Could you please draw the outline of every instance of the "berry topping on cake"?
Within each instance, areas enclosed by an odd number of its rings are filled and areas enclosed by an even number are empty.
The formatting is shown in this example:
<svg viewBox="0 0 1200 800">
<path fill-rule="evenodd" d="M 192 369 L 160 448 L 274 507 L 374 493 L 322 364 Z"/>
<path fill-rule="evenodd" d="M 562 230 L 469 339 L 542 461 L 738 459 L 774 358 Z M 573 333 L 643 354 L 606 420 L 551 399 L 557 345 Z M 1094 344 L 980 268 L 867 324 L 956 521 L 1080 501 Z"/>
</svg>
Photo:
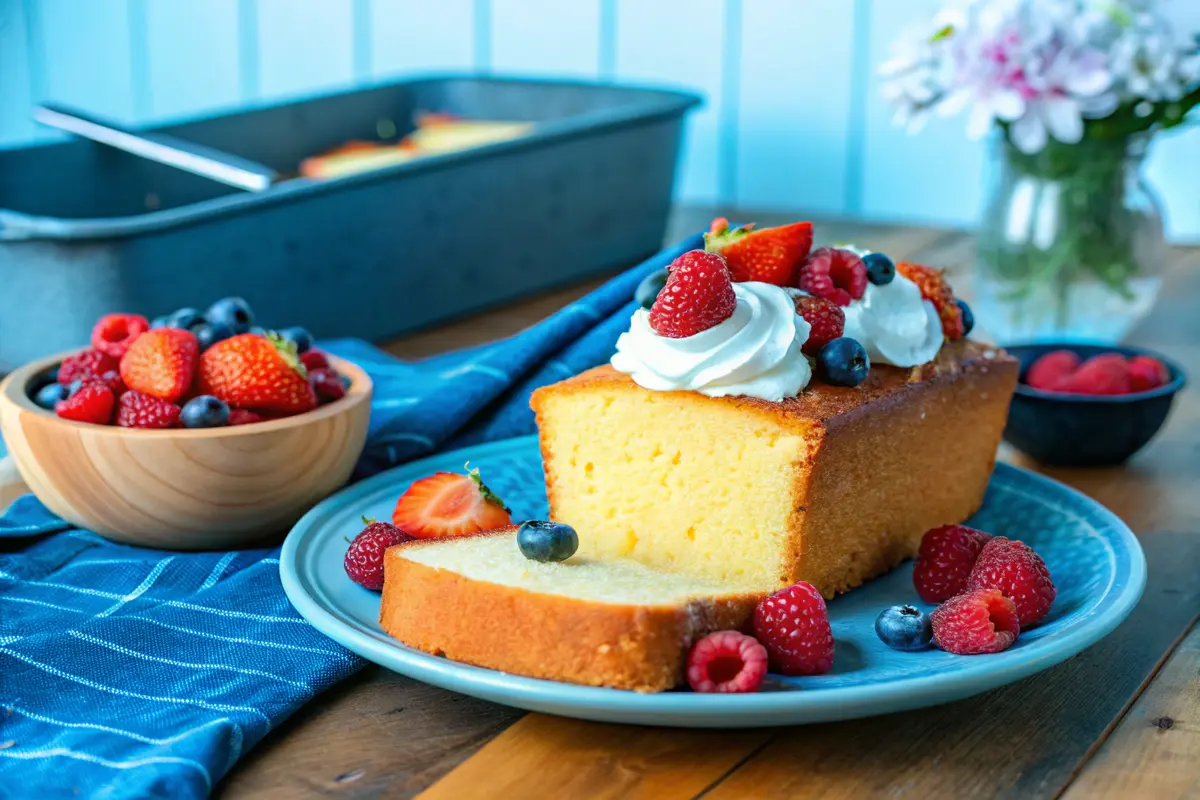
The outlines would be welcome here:
<svg viewBox="0 0 1200 800">
<path fill-rule="evenodd" d="M 943 332 L 946 338 L 952 341 L 960 340 L 965 335 L 962 312 L 957 304 L 952 290 L 945 279 L 943 271 L 911 262 L 898 262 L 896 266 L 897 272 L 917 284 L 923 297 L 934 305 L 942 324 Z"/>
<path fill-rule="evenodd" d="M 148 320 L 139 314 L 107 314 L 99 320 L 91 332 L 91 344 L 94 349 L 118 359 L 122 358 L 132 343 L 150 328 Z"/>
<path fill-rule="evenodd" d="M 693 250 L 680 256 L 671 265 L 666 283 L 650 310 L 649 323 L 654 332 L 665 338 L 686 338 L 716 326 L 733 315 L 736 305 L 736 296 L 733 290 L 729 271 L 723 258 L 718 255 L 699 250 Z"/>
<path fill-rule="evenodd" d="M 97 378 L 107 372 L 119 369 L 119 359 L 113 357 L 98 350 L 90 349 L 76 354 L 63 360 L 58 369 L 57 380 L 60 384 L 68 385 L 79 379 Z"/>
<path fill-rule="evenodd" d="M 564 561 L 574 555 L 579 545 L 578 535 L 573 527 L 562 523 L 540 520 L 530 520 L 521 524 L 518 529 L 516 539 L 519 550 L 528 559 L 541 562 L 555 562 Z"/>
<path fill-rule="evenodd" d="M 818 590 L 808 582 L 800 582 L 771 595 L 758 604 L 753 614 L 753 629 L 756 637 L 767 650 L 772 668 L 783 675 L 814 675 L 827 673 L 832 666 L 834 657 L 834 642 L 824 599 Z"/>
<path fill-rule="evenodd" d="M 734 282 L 757 281 L 783 286 L 792 285 L 799 265 L 809 254 L 814 234 L 811 222 L 799 222 L 781 226 L 754 230 L 754 223 L 730 229 L 727 218 L 713 219 L 709 232 L 704 234 L 705 248 L 708 252 L 720 254 L 726 261 Z"/>
<path fill-rule="evenodd" d="M 1041 557 L 1025 543 L 1003 537 L 994 537 L 984 546 L 970 574 L 967 586 L 968 590 L 993 589 L 1000 592 L 1015 604 L 1022 630 L 1043 620 L 1051 607 L 1056 596 L 1056 590 L 1049 571 Z"/>
<path fill-rule="evenodd" d="M 825 247 L 812 252 L 802 264 L 799 273 L 799 288 L 813 295 L 824 297 L 841 306 L 849 306 L 851 301 L 863 298 L 868 281 L 867 269 L 861 257 L 851 250 Z"/>
<path fill-rule="evenodd" d="M 115 395 L 109 387 L 99 382 L 89 382 L 84 384 L 64 399 L 56 403 L 55 412 L 59 417 L 70 420 L 102 425 L 107 425 L 111 423 L 115 401 Z"/>
<path fill-rule="evenodd" d="M 1056 350 L 1042 355 L 1031 364 L 1026 373 L 1025 382 L 1031 387 L 1045 391 L 1059 391 L 1066 380 L 1081 364 L 1081 358 L 1074 352 L 1067 350 Z"/>
<path fill-rule="evenodd" d="M 669 274 L 667 270 L 663 269 L 655 271 L 644 278 L 639 284 L 635 291 L 635 300 L 642 308 L 651 309 L 659 294 L 666 284 Z"/>
<path fill-rule="evenodd" d="M 196 337 L 187 330 L 171 328 L 160 328 L 142 334 L 129 347 L 120 363 L 120 376 L 129 389 L 174 403 L 186 394 L 192 383 L 199 354 L 199 347 Z"/>
<path fill-rule="evenodd" d="M 384 522 L 379 522 L 364 516 L 363 521 L 366 526 L 353 540 L 347 550 L 344 559 L 344 569 L 351 580 L 372 591 L 381 591 L 384 584 L 384 555 L 388 548 L 415 539 L 394 525 Z"/>
<path fill-rule="evenodd" d="M 973 312 L 968 304 L 964 301 L 960 299 L 956 299 L 956 303 L 960 311 L 963 329 L 963 337 L 969 336 L 975 325 L 975 320 Z"/>
<path fill-rule="evenodd" d="M 893 649 L 904 651 L 915 651 L 927 648 L 932 639 L 932 626 L 929 616 L 909 604 L 889 608 L 880 613 L 875 622 L 875 631 L 882 642 Z"/>
<path fill-rule="evenodd" d="M 164 429 L 178 427 L 181 414 L 180 407 L 163 399 L 134 390 L 130 390 L 119 397 L 116 424 L 120 427 L 143 429 Z"/>
<path fill-rule="evenodd" d="M 483 483 L 478 468 L 464 474 L 441 472 L 414 482 L 398 501 L 393 514 L 393 522 L 412 536 L 420 538 L 433 538 L 459 536 L 511 525 L 511 515 L 504 502 Z"/>
<path fill-rule="evenodd" d="M 896 267 L 892 259 L 882 253 L 876 252 L 869 252 L 861 257 L 866 268 L 869 282 L 876 285 L 888 285 L 895 279 Z"/>
<path fill-rule="evenodd" d="M 686 675 L 689 686 L 696 692 L 707 693 L 741 693 L 756 692 L 767 674 L 768 666 L 768 652 L 755 638 L 730 630 L 709 634 L 695 643 L 688 656 Z"/>
<path fill-rule="evenodd" d="M 1135 392 L 1146 391 L 1167 384 L 1170 380 L 1170 372 L 1164 364 L 1151 356 L 1139 355 L 1129 359 L 1127 366 L 1131 383 L 1131 390 Z"/>
<path fill-rule="evenodd" d="M 1020 625 L 1016 607 L 1012 601 L 995 589 L 981 589 L 961 594 L 947 601 L 932 612 L 931 617 L 934 641 L 942 650 L 959 655 L 969 655 L 1001 652 L 1012 645 L 1019 635 Z"/>
<path fill-rule="evenodd" d="M 288 414 L 302 413 L 316 407 L 317 399 L 293 344 L 272 333 L 262 336 L 248 333 L 235 336 L 215 344 L 201 355 L 198 374 L 198 391 L 221 399 L 232 407 Z"/>
<path fill-rule="evenodd" d="M 802 348 L 802 352 L 808 355 L 815 355 L 828 343 L 842 336 L 846 317 L 840 307 L 825 298 L 811 295 L 802 295 L 795 298 L 796 312 L 810 324 L 811 330 Z"/>
<path fill-rule="evenodd" d="M 870 362 L 866 350 L 857 340 L 847 337 L 841 337 L 829 342 L 820 349 L 816 358 L 817 371 L 821 378 L 830 385 L 849 387 L 857 386 L 865 380 L 869 372 Z"/>
<path fill-rule="evenodd" d="M 930 530 L 923 536 L 913 570 L 913 582 L 919 596 L 928 603 L 939 603 L 965 591 L 968 579 L 981 551 L 991 538 L 989 534 L 961 525 L 948 525 Z"/>
</svg>

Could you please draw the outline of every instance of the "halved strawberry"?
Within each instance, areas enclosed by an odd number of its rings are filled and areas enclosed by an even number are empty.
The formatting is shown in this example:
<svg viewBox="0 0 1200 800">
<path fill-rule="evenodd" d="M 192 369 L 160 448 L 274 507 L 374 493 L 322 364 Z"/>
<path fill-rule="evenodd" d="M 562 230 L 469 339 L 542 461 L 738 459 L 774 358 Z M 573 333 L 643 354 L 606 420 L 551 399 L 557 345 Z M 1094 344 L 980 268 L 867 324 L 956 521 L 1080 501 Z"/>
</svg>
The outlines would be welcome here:
<svg viewBox="0 0 1200 800">
<path fill-rule="evenodd" d="M 813 238 L 812 222 L 798 222 L 787 225 L 755 230 L 753 223 L 730 230 L 727 218 L 713 219 L 710 230 L 704 236 L 706 250 L 721 255 L 726 261 L 734 282 L 757 281 L 783 286 L 791 286 L 800 263 L 809 255 Z"/>
<path fill-rule="evenodd" d="M 466 474 L 440 472 L 417 481 L 400 497 L 393 513 L 393 523 L 409 535 L 420 538 L 436 538 L 466 535 L 511 524 L 511 513 L 500 498 L 484 484 L 477 469 L 472 469 Z"/>
</svg>

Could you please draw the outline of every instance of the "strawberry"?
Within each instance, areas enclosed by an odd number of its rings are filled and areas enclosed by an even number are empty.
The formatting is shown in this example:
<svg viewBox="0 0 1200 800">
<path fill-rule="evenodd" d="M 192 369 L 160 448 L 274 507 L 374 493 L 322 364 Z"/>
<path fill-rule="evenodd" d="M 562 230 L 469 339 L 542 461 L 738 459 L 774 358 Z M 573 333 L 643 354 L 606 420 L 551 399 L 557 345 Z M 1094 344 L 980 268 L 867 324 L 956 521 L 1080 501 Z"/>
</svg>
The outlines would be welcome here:
<svg viewBox="0 0 1200 800">
<path fill-rule="evenodd" d="M 1170 372 L 1164 364 L 1151 356 L 1139 355 L 1130 359 L 1127 364 L 1127 368 L 1133 392 L 1147 391 L 1166 384 L 1170 381 Z"/>
<path fill-rule="evenodd" d="M 1041 621 L 1050 610 L 1057 593 L 1048 569 L 1040 556 L 1025 543 L 996 536 L 984 546 L 971 572 L 967 585 L 967 590 L 994 589 L 1013 601 L 1017 610 L 1021 629 L 1025 629 Z"/>
<path fill-rule="evenodd" d="M 381 591 L 384 583 L 384 556 L 387 548 L 415 539 L 390 523 L 379 522 L 364 516 L 362 521 L 366 526 L 352 541 L 344 557 L 344 568 L 347 574 L 352 580 L 365 588 L 375 591 Z"/>
<path fill-rule="evenodd" d="M 198 393 L 213 395 L 235 408 L 291 414 L 306 412 L 316 407 L 317 399 L 309 383 L 307 373 L 296 352 L 295 344 L 273 333 L 265 335 L 242 334 L 216 343 L 201 355 L 198 376 Z"/>
<path fill-rule="evenodd" d="M 933 304 L 941 320 L 944 334 L 947 339 L 954 341 L 964 338 L 965 330 L 962 310 L 956 302 L 952 289 L 946 281 L 942 270 L 937 270 L 930 267 L 910 262 L 898 262 L 895 267 L 900 274 L 917 284 L 923 297 Z"/>
<path fill-rule="evenodd" d="M 393 522 L 399 528 L 416 538 L 433 538 L 459 536 L 512 524 L 510 510 L 483 482 L 477 468 L 465 474 L 441 472 L 414 482 L 399 499 L 393 513 Z"/>
<path fill-rule="evenodd" d="M 802 348 L 802 353 L 815 356 L 827 344 L 843 335 L 845 319 L 844 313 L 839 306 L 824 298 L 810 295 L 805 295 L 795 298 L 796 312 L 810 324 L 811 329 Z"/>
<path fill-rule="evenodd" d="M 1114 352 L 1101 354 L 1088 359 L 1058 385 L 1058 391 L 1070 393 L 1092 395 L 1120 395 L 1132 392 L 1132 382 L 1127 363 L 1122 355 Z"/>
<path fill-rule="evenodd" d="M 129 389 L 173 403 L 178 402 L 191 387 L 199 354 L 199 345 L 195 336 L 190 331 L 172 328 L 158 328 L 143 334 L 136 339 L 121 359 L 120 368 L 121 378 Z"/>
<path fill-rule="evenodd" d="M 130 390 L 120 396 L 118 403 L 116 426 L 143 429 L 164 429 L 178 427 L 181 411 L 180 407 L 166 400 L 134 390 Z"/>
<path fill-rule="evenodd" d="M 55 404 L 55 414 L 64 419 L 101 425 L 111 424 L 115 399 L 113 391 L 102 382 L 89 382 L 82 386 L 69 397 Z"/>
<path fill-rule="evenodd" d="M 1044 354 L 1035 360 L 1026 371 L 1025 383 L 1034 388 L 1044 391 L 1060 391 L 1064 381 L 1081 365 L 1081 358 L 1075 353 L 1068 350 L 1056 350 Z"/>
<path fill-rule="evenodd" d="M 767 650 L 772 668 L 784 675 L 814 675 L 828 672 L 834 661 L 834 642 L 824 599 L 814 586 L 803 581 L 771 595 L 758 604 L 753 614 L 753 628 L 755 636 Z"/>
<path fill-rule="evenodd" d="M 800 267 L 798 281 L 799 288 L 813 295 L 825 298 L 840 306 L 848 306 L 852 300 L 861 299 L 865 292 L 868 281 L 867 269 L 861 257 L 852 250 L 826 247 L 812 252 Z"/>
<path fill-rule="evenodd" d="M 309 379 L 314 391 L 320 402 L 325 403 L 340 399 L 346 395 L 346 389 L 340 376 L 331 368 L 321 368 L 310 371 Z"/>
<path fill-rule="evenodd" d="M 947 525 L 927 531 L 923 536 L 913 570 L 913 582 L 919 596 L 928 603 L 937 603 L 959 594 L 966 588 L 969 577 L 978 557 L 984 546 L 991 538 L 989 534 L 961 525 Z"/>
<path fill-rule="evenodd" d="M 943 650 L 958 655 L 970 655 L 1001 652 L 1012 645 L 1018 637 L 1021 628 L 1016 607 L 1012 601 L 995 589 L 979 589 L 955 596 L 934 610 L 931 615 L 934 642 Z"/>
<path fill-rule="evenodd" d="M 699 250 L 694 250 L 683 254 L 668 267 L 669 273 L 665 286 L 658 295 L 649 313 L 650 326 L 657 334 L 666 338 L 685 338 L 716 326 L 732 315 L 736 307 L 736 298 L 727 266 L 721 256 Z"/>
<path fill-rule="evenodd" d="M 67 358 L 60 364 L 56 380 L 61 384 L 68 385 L 78 379 L 98 378 L 107 372 L 117 370 L 119 366 L 119 360 L 107 354 L 95 349 L 88 349 Z"/>
<path fill-rule="evenodd" d="M 132 314 L 108 314 L 100 319 L 92 330 L 91 341 L 93 348 L 118 359 L 123 357 L 133 342 L 150 328 L 148 320 L 143 316 Z"/>
<path fill-rule="evenodd" d="M 713 219 L 710 230 L 704 234 L 705 248 L 707 252 L 720 254 L 725 260 L 735 282 L 758 281 L 784 286 L 791 285 L 799 265 L 808 255 L 812 245 L 813 229 L 811 222 L 799 222 L 781 226 L 756 230 L 753 223 L 730 230 L 727 218 Z"/>
<path fill-rule="evenodd" d="M 768 654 L 765 648 L 752 637 L 733 630 L 724 630 L 707 635 L 693 645 L 687 658 L 686 675 L 688 683 L 694 691 L 702 693 L 740 693 L 757 692 L 768 671 Z"/>
</svg>

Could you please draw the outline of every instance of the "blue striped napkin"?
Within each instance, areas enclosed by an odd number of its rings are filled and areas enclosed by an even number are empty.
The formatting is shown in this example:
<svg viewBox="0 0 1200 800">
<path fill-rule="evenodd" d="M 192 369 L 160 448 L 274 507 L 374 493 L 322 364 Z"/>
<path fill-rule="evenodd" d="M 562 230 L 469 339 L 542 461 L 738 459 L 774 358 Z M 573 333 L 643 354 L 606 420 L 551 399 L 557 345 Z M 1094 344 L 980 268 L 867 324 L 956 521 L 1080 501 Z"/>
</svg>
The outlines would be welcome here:
<svg viewBox="0 0 1200 800">
<path fill-rule="evenodd" d="M 28 495 L 0 518 L 0 797 L 205 797 L 238 759 L 275 726 L 316 695 L 359 669 L 364 662 L 310 627 L 288 604 L 278 577 L 278 549 L 180 554 L 119 545 L 65 523 Z M 632 294 L 640 279 L 701 242 L 697 236 L 622 275 L 531 328 L 505 341 L 405 364 L 357 340 L 326 343 L 325 349 L 359 363 L 374 378 L 376 389 L 369 439 L 358 473 L 363 476 L 438 450 L 533 432 L 529 392 L 607 360 L 633 309 Z"/>
</svg>

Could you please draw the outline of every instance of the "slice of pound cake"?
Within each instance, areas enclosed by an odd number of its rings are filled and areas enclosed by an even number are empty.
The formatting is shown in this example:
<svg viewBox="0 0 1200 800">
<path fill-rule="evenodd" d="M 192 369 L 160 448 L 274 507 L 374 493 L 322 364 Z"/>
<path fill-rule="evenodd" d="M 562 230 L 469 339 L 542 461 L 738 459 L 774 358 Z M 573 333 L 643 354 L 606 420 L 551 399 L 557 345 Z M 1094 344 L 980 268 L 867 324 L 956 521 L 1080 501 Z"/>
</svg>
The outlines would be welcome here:
<svg viewBox="0 0 1200 800">
<path fill-rule="evenodd" d="M 713 631 L 745 627 L 763 594 L 742 590 L 734 584 L 705 577 L 663 572 L 630 559 L 599 560 L 578 554 L 558 563 L 542 563 L 525 558 L 517 545 L 515 526 L 476 535 L 409 542 L 387 550 L 380 622 L 387 633 L 411 647 L 459 661 L 525 676 L 648 692 L 665 691 L 683 682 L 687 652 L 694 641 Z"/>
</svg>

